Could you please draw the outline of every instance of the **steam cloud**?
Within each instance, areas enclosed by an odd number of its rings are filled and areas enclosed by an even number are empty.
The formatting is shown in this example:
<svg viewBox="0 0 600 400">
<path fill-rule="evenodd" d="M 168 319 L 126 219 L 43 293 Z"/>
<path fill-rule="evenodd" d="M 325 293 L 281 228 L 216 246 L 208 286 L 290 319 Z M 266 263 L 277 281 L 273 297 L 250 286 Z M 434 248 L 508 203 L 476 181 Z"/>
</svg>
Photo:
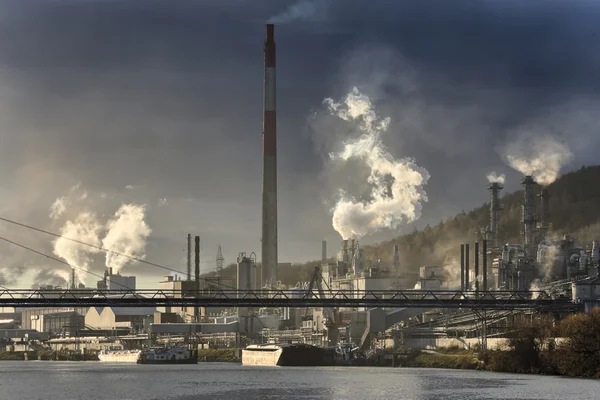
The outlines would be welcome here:
<svg viewBox="0 0 600 400">
<path fill-rule="evenodd" d="M 19 264 L 6 267 L 0 267 L 0 285 L 11 285 L 15 284 L 18 280 L 25 272 L 25 268 L 22 264 Z"/>
<path fill-rule="evenodd" d="M 333 209 L 333 228 L 345 239 L 372 234 L 383 228 L 394 229 L 402 225 L 417 220 L 421 214 L 422 202 L 428 201 L 423 187 L 429 179 L 429 174 L 425 169 L 418 167 L 412 159 L 406 158 L 395 160 L 387 150 L 380 139 L 380 134 L 387 131 L 390 121 L 389 117 L 382 119 L 378 117 L 369 98 L 354 87 L 342 102 L 335 102 L 330 98 L 326 98 L 324 102 L 332 114 L 346 121 L 357 123 L 362 134 L 357 138 L 344 143 L 344 149 L 338 154 L 330 154 L 331 159 L 346 161 L 352 158 L 362 159 L 371 170 L 367 180 L 371 187 L 371 197 L 368 201 L 360 202 L 340 189 L 340 198 Z"/>
<path fill-rule="evenodd" d="M 89 264 L 93 261 L 91 255 L 100 251 L 99 250 L 67 239 L 67 238 L 76 240 L 96 246 L 100 246 L 100 241 L 99 236 L 103 227 L 97 221 L 95 214 L 88 212 L 82 212 L 73 220 L 67 221 L 60 231 L 62 237 L 57 239 L 54 243 L 54 254 L 63 259 L 75 268 L 76 277 L 80 282 L 84 282 Z M 68 273 L 66 273 L 66 278 L 68 281 Z"/>
<path fill-rule="evenodd" d="M 506 158 L 510 166 L 525 175 L 531 175 L 540 184 L 545 186 L 550 184 L 556 180 L 562 167 L 572 159 L 573 155 L 567 145 L 560 142 L 553 137 L 548 135 L 538 136 L 527 135 L 521 137 L 516 141 L 510 144 L 506 150 Z"/>
<path fill-rule="evenodd" d="M 62 270 L 58 271 L 51 269 L 40 269 L 36 274 L 33 279 L 34 283 L 33 287 L 35 288 L 41 285 L 51 285 L 55 286 L 66 287 L 68 283 L 68 272 Z"/>
<path fill-rule="evenodd" d="M 303 0 L 292 5 L 283 12 L 270 18 L 267 23 L 272 24 L 284 24 L 296 21 L 310 21 L 322 15 L 325 11 L 323 7 L 328 5 L 328 0 L 323 0 L 319 1 L 315 0 Z"/>
<path fill-rule="evenodd" d="M 77 185 L 71 189 L 69 195 L 57 198 L 50 209 L 50 216 L 53 220 L 66 219 L 70 214 L 76 217 L 68 219 L 60 229 L 61 237 L 54 242 L 54 254 L 63 259 L 69 264 L 75 267 L 76 277 L 79 282 L 85 282 L 86 274 L 94 260 L 95 254 L 102 252 L 101 248 L 138 258 L 143 258 L 147 239 L 152 231 L 144 221 L 146 209 L 144 205 L 130 204 L 123 204 L 106 224 L 100 221 L 94 213 L 86 210 L 77 214 L 73 213 L 74 209 L 88 208 L 80 203 L 88 198 L 87 192 L 79 193 Z M 39 277 L 36 281 L 37 284 L 48 284 L 44 280 L 63 283 L 70 281 L 70 271 L 57 269 L 50 272 L 38 273 Z M 127 257 L 106 252 L 105 265 L 113 268 L 113 273 L 118 273 L 131 259 Z M 92 245 L 88 246 L 72 240 Z M 85 202 L 87 206 L 92 199 Z"/>
<path fill-rule="evenodd" d="M 505 182 L 505 175 L 503 174 L 498 175 L 495 171 L 487 175 L 488 182 L 491 183 L 495 183 L 504 184 Z"/>
<path fill-rule="evenodd" d="M 145 257 L 144 250 L 146 245 L 146 241 L 151 232 L 151 230 L 145 222 L 145 207 L 133 204 L 125 204 L 120 207 L 113 219 L 109 221 L 106 227 L 108 231 L 106 236 L 102 242 L 104 248 L 120 253 L 139 258 Z M 131 260 L 129 258 L 112 253 L 106 253 L 106 266 L 113 268 L 113 272 L 117 273 Z"/>
</svg>

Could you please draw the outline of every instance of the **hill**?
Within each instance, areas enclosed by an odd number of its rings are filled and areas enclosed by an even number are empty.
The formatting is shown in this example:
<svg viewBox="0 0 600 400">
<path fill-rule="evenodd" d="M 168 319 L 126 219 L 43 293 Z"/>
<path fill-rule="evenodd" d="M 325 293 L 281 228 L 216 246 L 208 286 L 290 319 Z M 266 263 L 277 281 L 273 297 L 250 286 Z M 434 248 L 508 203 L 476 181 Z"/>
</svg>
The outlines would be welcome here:
<svg viewBox="0 0 600 400">
<path fill-rule="evenodd" d="M 366 257 L 391 262 L 394 244 L 399 244 L 401 265 L 404 272 L 416 273 L 420 267 L 426 265 L 436 265 L 440 266 L 455 265 L 459 262 L 459 244 L 464 243 L 473 243 L 489 223 L 489 202 L 480 207 L 468 212 L 462 212 L 441 222 L 433 227 L 429 226 L 405 235 L 399 236 L 389 241 L 364 247 Z M 590 246 L 593 239 L 600 239 L 600 166 L 584 166 L 579 170 L 565 174 L 548 187 L 550 198 L 550 236 L 561 237 L 566 234 L 573 236 L 580 245 Z M 524 191 L 520 190 L 501 197 L 501 209 L 498 228 L 499 236 L 499 243 L 521 243 L 521 206 Z M 314 266 L 321 261 L 312 261 L 302 264 L 295 264 L 290 267 L 278 269 L 278 275 L 284 284 L 294 285 L 299 281 L 307 281 Z M 235 265 L 230 265 L 222 271 L 224 276 L 235 276 Z M 535 193 L 539 192 L 538 186 Z"/>
<path fill-rule="evenodd" d="M 440 223 L 433 227 L 428 226 L 424 229 L 372 246 L 365 247 L 365 255 L 386 260 L 391 259 L 394 244 L 399 244 L 401 260 L 407 271 L 413 271 L 423 265 L 446 265 L 459 257 L 459 244 L 476 241 L 479 236 L 479 232 L 483 232 L 489 221 L 489 202 L 480 207 L 467 213 L 463 212 Z M 565 174 L 548 187 L 550 198 L 550 229 L 549 236 L 558 237 L 568 234 L 575 237 L 578 243 L 587 246 L 591 245 L 591 240 L 600 238 L 600 166 L 584 167 L 579 170 Z M 502 197 L 500 201 L 502 208 L 499 217 L 499 243 L 521 243 L 521 210 L 523 191 L 519 190 Z M 539 192 L 538 186 L 535 193 Z"/>
</svg>

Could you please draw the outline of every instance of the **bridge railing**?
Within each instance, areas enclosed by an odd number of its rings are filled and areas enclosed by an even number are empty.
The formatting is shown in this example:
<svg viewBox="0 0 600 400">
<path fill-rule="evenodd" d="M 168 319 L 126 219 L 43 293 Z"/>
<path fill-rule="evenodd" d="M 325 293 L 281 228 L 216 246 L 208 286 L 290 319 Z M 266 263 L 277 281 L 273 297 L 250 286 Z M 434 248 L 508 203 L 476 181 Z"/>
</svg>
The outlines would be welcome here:
<svg viewBox="0 0 600 400">
<path fill-rule="evenodd" d="M 554 299 L 545 291 L 485 291 L 425 290 L 336 290 L 328 291 L 324 298 L 320 298 L 316 290 L 311 292 L 294 290 L 241 290 L 219 289 L 194 291 L 186 290 L 143 289 L 139 290 L 102 290 L 80 289 L 67 290 L 15 289 L 0 291 L 0 306 L 27 307 L 56 306 L 182 306 L 277 307 L 402 307 L 479 308 L 527 308 L 549 306 L 568 307 L 571 302 L 566 298 Z"/>
</svg>

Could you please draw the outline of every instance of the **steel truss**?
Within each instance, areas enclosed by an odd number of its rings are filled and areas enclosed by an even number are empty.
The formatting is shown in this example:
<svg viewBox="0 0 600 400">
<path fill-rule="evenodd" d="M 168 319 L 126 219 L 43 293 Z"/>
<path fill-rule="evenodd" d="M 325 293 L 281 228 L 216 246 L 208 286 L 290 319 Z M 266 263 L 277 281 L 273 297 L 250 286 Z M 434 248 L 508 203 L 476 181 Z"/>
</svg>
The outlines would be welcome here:
<svg viewBox="0 0 600 400">
<path fill-rule="evenodd" d="M 216 290 L 190 291 L 148 290 L 27 290 L 0 290 L 0 306 L 9 307 L 120 307 L 145 307 L 154 306 L 177 307 L 359 307 L 375 307 L 392 308 L 405 307 L 430 308 L 505 309 L 533 309 L 576 310 L 581 307 L 566 298 L 553 299 L 544 291 L 489 291 L 485 292 L 440 290 L 434 291 L 412 290 L 373 290 L 363 291 L 333 290 L 327 293 L 327 297 L 321 298 L 316 290 L 299 293 L 295 290 Z"/>
</svg>

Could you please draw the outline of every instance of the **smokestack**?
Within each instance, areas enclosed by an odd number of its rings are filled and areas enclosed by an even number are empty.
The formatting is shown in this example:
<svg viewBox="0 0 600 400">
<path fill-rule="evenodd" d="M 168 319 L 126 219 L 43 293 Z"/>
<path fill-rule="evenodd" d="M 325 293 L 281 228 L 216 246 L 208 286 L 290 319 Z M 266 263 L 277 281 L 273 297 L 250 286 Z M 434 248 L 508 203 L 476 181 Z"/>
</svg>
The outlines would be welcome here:
<svg viewBox="0 0 600 400">
<path fill-rule="evenodd" d="M 200 295 L 199 294 L 200 288 L 200 237 L 195 235 L 195 286 L 196 296 Z M 194 311 L 195 315 L 196 321 L 198 321 L 200 316 L 199 307 L 196 306 Z"/>
<path fill-rule="evenodd" d="M 326 240 L 323 240 L 322 243 L 322 260 L 324 263 L 327 259 L 327 244 Z"/>
<path fill-rule="evenodd" d="M 522 207 L 523 239 L 523 244 L 525 248 L 527 257 L 530 257 L 535 253 L 535 232 L 536 224 L 535 207 L 533 186 L 535 183 L 531 176 L 525 176 L 525 177 L 522 183 L 524 190 L 524 198 Z"/>
<path fill-rule="evenodd" d="M 71 275 L 71 289 L 75 289 L 76 287 L 76 275 L 75 270 L 76 269 L 72 268 Z"/>
<path fill-rule="evenodd" d="M 499 192 L 504 188 L 500 183 L 494 182 L 488 188 L 490 191 L 490 227 L 489 231 L 492 244 L 494 248 L 498 247 L 498 226 L 499 212 L 502 208 L 499 201 Z"/>
<path fill-rule="evenodd" d="M 460 251 L 461 251 L 460 255 L 461 263 L 461 290 L 465 290 L 465 245 L 461 243 L 460 247 Z"/>
<path fill-rule="evenodd" d="M 191 279 L 191 234 L 188 234 L 187 237 L 187 280 L 190 281 Z"/>
<path fill-rule="evenodd" d="M 263 192 L 262 215 L 262 266 L 267 270 L 269 283 L 274 284 L 277 279 L 278 248 L 277 243 L 277 170 L 276 147 L 276 86 L 275 63 L 276 57 L 274 37 L 274 24 L 266 24 L 266 39 L 264 43 L 264 102 L 263 137 Z"/>
<path fill-rule="evenodd" d="M 487 275 L 487 271 L 488 267 L 487 262 L 487 240 L 483 240 L 482 259 L 483 280 L 483 290 L 484 292 L 488 290 Z"/>
<path fill-rule="evenodd" d="M 394 247 L 393 260 L 393 264 L 394 270 L 396 275 L 399 276 L 400 272 L 399 250 L 399 245 L 395 244 Z"/>
<path fill-rule="evenodd" d="M 478 280 L 479 274 L 479 243 L 477 240 L 475 243 L 474 251 L 475 265 L 474 263 L 475 275 L 475 291 L 479 293 L 479 278 Z"/>
<path fill-rule="evenodd" d="M 592 246 L 591 255 L 592 264 L 597 264 L 600 260 L 600 250 L 599 245 L 597 240 L 593 240 Z"/>
<path fill-rule="evenodd" d="M 549 217 L 550 213 L 549 204 L 550 196 L 546 188 L 542 188 L 539 196 L 540 198 L 540 225 L 539 240 L 542 241 L 546 239 L 547 232 L 549 228 Z"/>
<path fill-rule="evenodd" d="M 470 246 L 467 242 L 467 244 L 465 244 L 465 290 L 470 290 L 469 279 L 469 266 Z"/>
</svg>

